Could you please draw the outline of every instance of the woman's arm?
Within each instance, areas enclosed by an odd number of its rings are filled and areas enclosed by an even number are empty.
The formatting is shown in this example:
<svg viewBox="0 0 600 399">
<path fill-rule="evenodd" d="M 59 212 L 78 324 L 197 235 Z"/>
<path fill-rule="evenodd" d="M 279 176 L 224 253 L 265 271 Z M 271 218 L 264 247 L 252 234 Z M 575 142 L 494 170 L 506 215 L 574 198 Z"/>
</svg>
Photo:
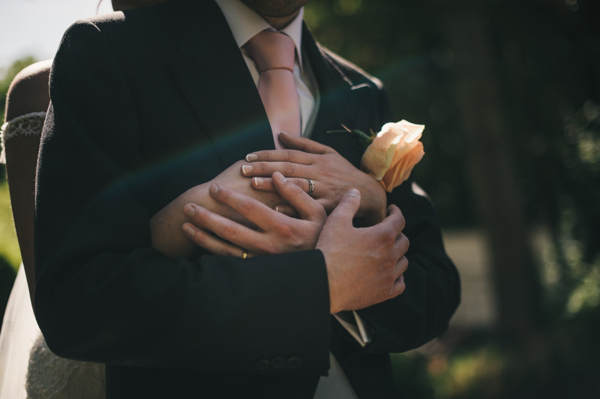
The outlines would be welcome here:
<svg viewBox="0 0 600 399">
<path fill-rule="evenodd" d="M 4 142 L 6 161 L 7 178 L 9 183 L 11 202 L 14 221 L 22 259 L 26 274 L 32 302 L 35 294 L 33 236 L 34 197 L 36 168 L 43 116 L 34 114 L 46 112 L 49 102 L 48 83 L 51 60 L 36 63 L 27 67 L 17 75 L 11 84 L 8 92 L 5 119 L 8 124 L 4 134 L 8 135 Z"/>
<path fill-rule="evenodd" d="M 151 218 L 150 223 L 152 246 L 167 256 L 174 258 L 180 257 L 186 258 L 192 254 L 198 247 L 195 243 L 185 236 L 182 230 L 182 225 L 188 220 L 183 211 L 185 204 L 194 203 L 225 217 L 239 222 L 250 227 L 255 227 L 252 223 L 228 207 L 214 200 L 210 195 L 208 190 L 213 183 L 218 183 L 257 200 L 272 208 L 276 205 L 285 202 L 277 192 L 263 192 L 255 190 L 251 187 L 251 179 L 243 176 L 240 172 L 243 161 L 238 161 L 210 181 L 191 188 L 175 199 Z"/>
</svg>

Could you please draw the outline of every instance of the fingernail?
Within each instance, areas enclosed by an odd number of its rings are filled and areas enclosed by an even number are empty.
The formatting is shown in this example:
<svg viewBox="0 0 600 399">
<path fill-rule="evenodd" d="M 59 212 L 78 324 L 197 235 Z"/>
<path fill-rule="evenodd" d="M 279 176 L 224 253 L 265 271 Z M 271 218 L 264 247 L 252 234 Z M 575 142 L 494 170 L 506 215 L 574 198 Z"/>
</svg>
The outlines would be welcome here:
<svg viewBox="0 0 600 399">
<path fill-rule="evenodd" d="M 184 234 L 190 237 L 193 237 L 195 233 L 194 229 L 188 224 L 184 224 L 182 227 Z"/>
<path fill-rule="evenodd" d="M 281 132 L 279 133 L 287 136 L 289 134 L 285 132 Z"/>
<path fill-rule="evenodd" d="M 271 176 L 279 182 L 282 183 L 286 182 L 287 179 L 279 172 L 273 172 L 275 173 Z"/>
<path fill-rule="evenodd" d="M 219 189 L 218 184 L 213 184 L 209 189 L 209 193 L 214 196 L 215 195 L 218 193 Z"/>
<path fill-rule="evenodd" d="M 191 204 L 187 204 L 184 208 L 184 214 L 190 217 L 194 216 L 195 212 L 196 211 L 194 206 Z"/>
<path fill-rule="evenodd" d="M 259 157 L 256 154 L 252 153 L 250 154 L 248 154 L 245 159 L 246 159 L 247 162 L 251 162 L 256 160 Z"/>
<path fill-rule="evenodd" d="M 355 188 L 351 188 L 346 194 L 348 196 L 353 196 L 358 197 L 360 195 L 359 190 Z"/>
<path fill-rule="evenodd" d="M 262 186 L 264 184 L 264 180 L 263 178 L 255 177 L 252 179 L 255 186 Z"/>
<path fill-rule="evenodd" d="M 248 174 L 252 172 L 253 168 L 253 166 L 249 165 L 243 165 L 242 168 L 242 173 L 244 174 Z"/>
</svg>

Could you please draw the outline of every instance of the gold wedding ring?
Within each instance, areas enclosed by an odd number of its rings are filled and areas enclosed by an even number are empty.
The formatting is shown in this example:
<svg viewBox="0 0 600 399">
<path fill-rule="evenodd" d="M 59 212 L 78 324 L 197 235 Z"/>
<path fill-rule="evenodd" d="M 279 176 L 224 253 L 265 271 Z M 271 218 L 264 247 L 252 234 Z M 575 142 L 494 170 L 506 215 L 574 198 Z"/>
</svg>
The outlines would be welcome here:
<svg viewBox="0 0 600 399">
<path fill-rule="evenodd" d="M 309 187 L 307 193 L 311 197 L 314 192 L 315 185 L 313 180 L 306 178 L 307 182 L 308 180 Z"/>
<path fill-rule="evenodd" d="M 248 252 L 244 251 L 243 251 L 242 255 L 242 259 L 244 259 L 248 258 Z"/>
</svg>

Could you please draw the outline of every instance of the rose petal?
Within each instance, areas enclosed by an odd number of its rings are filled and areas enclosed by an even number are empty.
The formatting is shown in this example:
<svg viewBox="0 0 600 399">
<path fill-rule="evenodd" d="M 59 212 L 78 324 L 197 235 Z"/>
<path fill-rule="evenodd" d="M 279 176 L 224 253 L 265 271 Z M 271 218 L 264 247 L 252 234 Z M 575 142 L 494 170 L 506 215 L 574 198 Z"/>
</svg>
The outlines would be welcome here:
<svg viewBox="0 0 600 399">
<path fill-rule="evenodd" d="M 418 141 L 422 135 L 425 126 L 411 123 L 403 119 L 402 121 L 394 123 L 388 123 L 384 125 L 364 154 L 361 161 L 361 169 L 368 173 L 376 179 L 381 180 L 383 185 L 389 192 L 407 178 L 414 165 L 420 160 L 423 155 L 422 144 Z M 416 158 L 418 158 L 411 166 L 410 163 Z M 421 154 L 419 158 L 415 154 Z M 418 147 L 420 150 L 414 150 Z M 404 160 L 408 157 L 408 161 Z"/>
<path fill-rule="evenodd" d="M 387 171 L 383 177 L 382 182 L 386 191 L 391 192 L 396 187 L 403 183 L 410 175 L 415 165 L 421 160 L 424 155 L 423 146 L 421 142 L 419 142 L 403 157 L 402 157 L 398 163 Z"/>
</svg>

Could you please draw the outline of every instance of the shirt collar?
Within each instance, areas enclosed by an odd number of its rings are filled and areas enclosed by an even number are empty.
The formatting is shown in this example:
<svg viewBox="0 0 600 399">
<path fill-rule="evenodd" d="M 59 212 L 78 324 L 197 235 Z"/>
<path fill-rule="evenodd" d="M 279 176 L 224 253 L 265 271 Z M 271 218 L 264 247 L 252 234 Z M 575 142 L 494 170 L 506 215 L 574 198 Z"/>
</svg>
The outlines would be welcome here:
<svg viewBox="0 0 600 399">
<path fill-rule="evenodd" d="M 271 25 L 266 22 L 262 17 L 239 0 L 215 0 L 222 11 L 232 32 L 237 45 L 241 48 L 244 44 L 258 33 L 264 30 L 275 30 Z M 299 13 L 295 19 L 286 27 L 280 31 L 289 36 L 294 42 L 296 47 L 300 67 L 302 68 L 302 54 L 301 50 L 302 38 L 302 32 L 303 8 L 301 8 Z"/>
</svg>

